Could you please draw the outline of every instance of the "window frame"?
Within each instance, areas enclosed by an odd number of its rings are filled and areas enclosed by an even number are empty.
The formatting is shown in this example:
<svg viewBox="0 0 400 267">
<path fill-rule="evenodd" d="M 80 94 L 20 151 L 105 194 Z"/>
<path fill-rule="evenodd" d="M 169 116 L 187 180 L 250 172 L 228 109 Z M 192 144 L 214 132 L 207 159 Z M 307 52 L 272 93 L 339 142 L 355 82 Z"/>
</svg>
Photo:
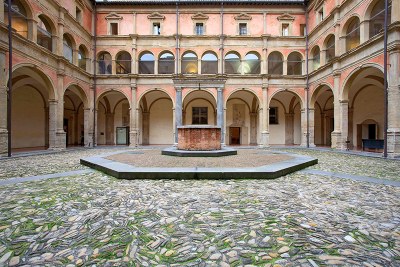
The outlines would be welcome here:
<svg viewBox="0 0 400 267">
<path fill-rule="evenodd" d="M 248 23 L 246 22 L 239 22 L 238 25 L 238 35 L 242 36 L 246 36 L 249 35 L 248 27 Z M 245 29 L 245 32 L 242 32 L 242 29 Z M 242 27 L 243 26 L 245 27 Z"/>
<path fill-rule="evenodd" d="M 279 118 L 278 113 L 279 115 L 279 111 L 278 107 L 270 107 L 269 110 L 269 125 L 279 125 Z M 274 110 L 274 114 L 272 114 L 271 110 Z"/>
<path fill-rule="evenodd" d="M 192 125 L 208 125 L 208 107 L 192 107 Z M 205 119 L 205 123 L 202 123 L 202 119 Z"/>
</svg>

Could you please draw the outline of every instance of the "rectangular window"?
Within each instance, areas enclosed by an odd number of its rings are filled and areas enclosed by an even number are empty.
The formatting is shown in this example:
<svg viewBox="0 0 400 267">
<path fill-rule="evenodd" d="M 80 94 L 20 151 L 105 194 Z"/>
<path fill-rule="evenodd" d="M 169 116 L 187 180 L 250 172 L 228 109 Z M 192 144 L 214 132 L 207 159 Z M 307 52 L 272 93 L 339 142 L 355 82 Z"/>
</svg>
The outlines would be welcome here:
<svg viewBox="0 0 400 267">
<path fill-rule="evenodd" d="M 204 27 L 203 23 L 196 23 L 196 35 L 203 35 L 204 33 Z"/>
<path fill-rule="evenodd" d="M 245 23 L 239 23 L 239 35 L 247 35 L 247 24 Z"/>
<path fill-rule="evenodd" d="M 161 27 L 160 23 L 153 23 L 153 35 L 160 35 L 161 31 Z"/>
<path fill-rule="evenodd" d="M 82 11 L 78 8 L 76 8 L 76 21 L 81 24 L 82 24 Z"/>
<path fill-rule="evenodd" d="M 300 24 L 300 36 L 306 36 L 306 25 L 304 24 Z"/>
<path fill-rule="evenodd" d="M 289 36 L 289 24 L 282 24 L 282 36 Z"/>
<path fill-rule="evenodd" d="M 324 19 L 324 13 L 322 7 L 318 12 L 318 16 L 319 22 L 322 22 Z"/>
<path fill-rule="evenodd" d="M 193 107 L 192 110 L 192 123 L 193 125 L 198 124 L 208 124 L 208 108 L 206 107 Z"/>
<path fill-rule="evenodd" d="M 278 108 L 276 107 L 270 107 L 269 112 L 269 124 L 278 124 Z"/>
<path fill-rule="evenodd" d="M 118 23 L 110 23 L 110 35 L 118 35 Z"/>
</svg>

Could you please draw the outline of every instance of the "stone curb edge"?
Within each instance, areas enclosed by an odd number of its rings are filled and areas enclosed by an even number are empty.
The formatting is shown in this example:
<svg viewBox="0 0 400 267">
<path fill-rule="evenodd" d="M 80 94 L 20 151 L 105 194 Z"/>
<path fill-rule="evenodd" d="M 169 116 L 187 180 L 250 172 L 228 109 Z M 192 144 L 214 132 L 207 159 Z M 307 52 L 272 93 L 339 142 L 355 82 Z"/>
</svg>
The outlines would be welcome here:
<svg viewBox="0 0 400 267">
<path fill-rule="evenodd" d="M 284 153 L 293 157 L 292 159 L 281 162 L 254 168 L 158 168 L 138 167 L 105 159 L 104 157 L 109 155 L 102 155 L 80 159 L 81 164 L 105 173 L 119 179 L 173 179 L 177 180 L 198 179 L 274 179 L 300 170 L 318 163 L 318 159 L 294 154 Z"/>
</svg>

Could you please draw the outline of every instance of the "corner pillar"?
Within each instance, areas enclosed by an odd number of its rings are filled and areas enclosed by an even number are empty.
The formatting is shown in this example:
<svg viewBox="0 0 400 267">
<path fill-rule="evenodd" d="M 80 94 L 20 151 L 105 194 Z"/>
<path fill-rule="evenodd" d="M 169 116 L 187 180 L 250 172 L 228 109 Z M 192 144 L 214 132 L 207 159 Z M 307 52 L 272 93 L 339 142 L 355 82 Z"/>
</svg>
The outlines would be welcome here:
<svg viewBox="0 0 400 267">
<path fill-rule="evenodd" d="M 0 155 L 6 155 L 8 151 L 8 140 L 7 119 L 7 104 L 8 100 L 7 91 L 6 81 L 8 80 L 5 69 L 1 69 L 0 72 L 0 114 L 2 114 L 0 117 Z M 5 51 L 0 51 L 0 66 L 6 66 L 6 55 Z M 1 0 L 0 3 L 1 5 L 4 9 L 4 4 Z"/>
</svg>

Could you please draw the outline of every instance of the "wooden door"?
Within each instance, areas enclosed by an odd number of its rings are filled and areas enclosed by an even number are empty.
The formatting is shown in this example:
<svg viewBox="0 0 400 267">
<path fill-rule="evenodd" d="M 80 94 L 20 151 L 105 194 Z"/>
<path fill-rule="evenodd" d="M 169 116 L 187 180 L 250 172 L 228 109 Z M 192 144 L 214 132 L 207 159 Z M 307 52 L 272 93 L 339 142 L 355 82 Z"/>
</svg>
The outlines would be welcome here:
<svg viewBox="0 0 400 267">
<path fill-rule="evenodd" d="M 230 127 L 230 144 L 233 145 L 240 145 L 240 127 Z"/>
</svg>

